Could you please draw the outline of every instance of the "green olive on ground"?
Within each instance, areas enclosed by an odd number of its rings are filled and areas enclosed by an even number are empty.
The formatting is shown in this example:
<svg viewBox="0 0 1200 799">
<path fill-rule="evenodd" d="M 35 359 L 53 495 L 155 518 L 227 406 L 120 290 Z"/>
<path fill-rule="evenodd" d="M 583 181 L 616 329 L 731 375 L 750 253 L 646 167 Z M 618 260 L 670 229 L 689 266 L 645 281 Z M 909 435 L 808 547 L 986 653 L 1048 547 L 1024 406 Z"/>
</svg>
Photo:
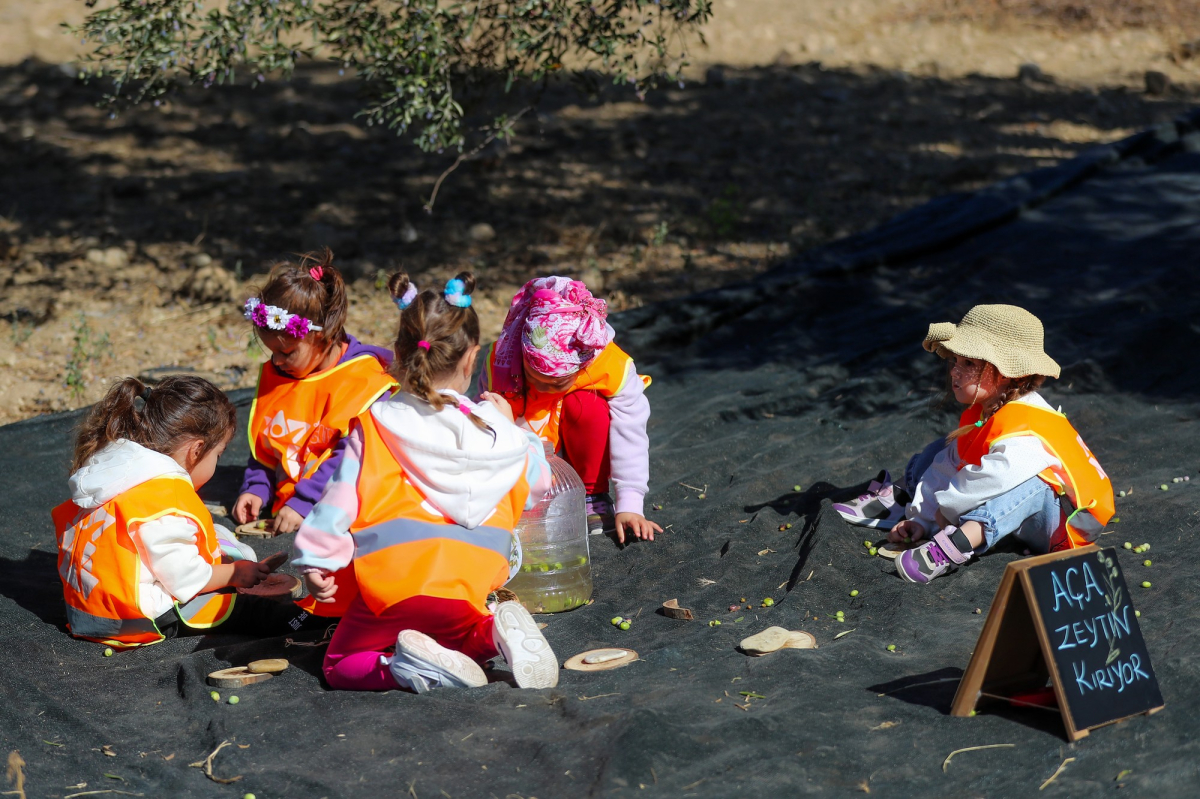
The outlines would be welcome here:
<svg viewBox="0 0 1200 799">
<path fill-rule="evenodd" d="M 626 631 L 630 629 L 631 625 L 630 621 L 626 620 L 621 622 L 619 626 L 619 629 Z"/>
</svg>

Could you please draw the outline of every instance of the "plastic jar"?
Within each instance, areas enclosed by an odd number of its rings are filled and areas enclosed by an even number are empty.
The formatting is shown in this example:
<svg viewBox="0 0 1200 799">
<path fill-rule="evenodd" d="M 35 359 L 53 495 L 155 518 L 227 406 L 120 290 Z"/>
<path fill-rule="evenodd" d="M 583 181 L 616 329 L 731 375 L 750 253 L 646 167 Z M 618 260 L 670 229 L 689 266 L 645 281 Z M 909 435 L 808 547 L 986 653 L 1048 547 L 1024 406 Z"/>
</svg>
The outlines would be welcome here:
<svg viewBox="0 0 1200 799">
<path fill-rule="evenodd" d="M 506 586 L 517 595 L 522 604 L 532 613 L 550 613 L 570 610 L 587 603 L 592 593 L 592 585 L 585 501 L 585 489 L 581 479 L 570 465 L 545 444 L 545 449 L 552 476 L 551 487 L 535 507 L 523 513 L 516 528 L 523 550 L 522 568 Z"/>
</svg>

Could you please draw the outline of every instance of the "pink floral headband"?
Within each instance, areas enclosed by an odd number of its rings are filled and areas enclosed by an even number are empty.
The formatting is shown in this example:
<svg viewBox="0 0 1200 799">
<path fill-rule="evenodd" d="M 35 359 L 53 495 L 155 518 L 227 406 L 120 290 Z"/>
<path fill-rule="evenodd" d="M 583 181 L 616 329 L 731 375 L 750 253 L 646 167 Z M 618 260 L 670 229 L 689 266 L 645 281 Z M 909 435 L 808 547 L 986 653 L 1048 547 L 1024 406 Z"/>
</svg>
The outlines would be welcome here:
<svg viewBox="0 0 1200 799">
<path fill-rule="evenodd" d="M 320 331 L 324 328 L 313 323 L 308 319 L 289 312 L 285 309 L 265 304 L 257 298 L 253 297 L 247 300 L 244 305 L 244 316 L 259 328 L 283 332 L 297 339 L 303 339 L 310 331 Z"/>
</svg>

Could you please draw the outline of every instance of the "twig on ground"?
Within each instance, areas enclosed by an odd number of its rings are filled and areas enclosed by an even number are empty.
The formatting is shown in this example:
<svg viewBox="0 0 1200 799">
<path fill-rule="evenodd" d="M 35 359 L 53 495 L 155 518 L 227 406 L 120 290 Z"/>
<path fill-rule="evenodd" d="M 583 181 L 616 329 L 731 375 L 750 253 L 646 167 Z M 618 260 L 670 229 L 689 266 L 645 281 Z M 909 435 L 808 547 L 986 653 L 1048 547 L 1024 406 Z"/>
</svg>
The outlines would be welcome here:
<svg viewBox="0 0 1200 799">
<path fill-rule="evenodd" d="M 25 777 L 23 768 L 26 764 L 17 750 L 13 750 L 7 757 L 7 768 L 6 775 L 9 782 L 15 784 L 15 790 L 3 792 L 0 795 L 14 795 L 22 799 L 27 799 L 24 789 Z"/>
<path fill-rule="evenodd" d="M 933 680 L 914 683 L 906 685 L 878 694 L 879 697 L 885 696 L 912 688 L 952 681 L 960 682 L 962 677 L 950 677 Z"/>
<path fill-rule="evenodd" d="M 943 763 L 943 772 L 946 773 L 949 764 L 952 758 L 958 754 L 972 751 L 976 751 L 995 748 L 1013 748 L 1016 744 L 1007 743 L 1005 744 L 997 744 L 976 746 L 963 748 L 952 751 L 946 758 Z"/>
<path fill-rule="evenodd" d="M 590 700 L 595 699 L 620 695 L 618 691 L 618 693 L 611 693 L 592 696 L 578 696 L 579 701 L 586 701 Z"/>
<path fill-rule="evenodd" d="M 1039 791 L 1042 790 L 1056 780 L 1056 779 L 1069 763 L 1073 762 L 1076 758 L 1073 757 L 1067 758 L 1061 763 L 1053 774 L 1039 787 Z"/>
<path fill-rule="evenodd" d="M 291 638 L 285 638 L 285 647 L 291 646 L 308 647 L 318 647 L 328 644 L 332 637 L 332 631 L 337 627 L 336 623 L 327 627 L 324 632 L 322 640 L 315 642 L 301 642 L 295 641 Z"/>
<path fill-rule="evenodd" d="M 1017 699 L 1005 696 L 992 694 L 980 691 L 980 696 L 1008 702 L 1020 706 L 1038 709 L 1058 714 L 1060 711 L 1057 705 L 1051 707 L 1044 705 Z"/>
<path fill-rule="evenodd" d="M 212 762 L 216 755 L 224 748 L 232 744 L 228 741 L 222 741 L 213 752 L 208 755 L 204 760 L 189 764 L 189 767 L 202 768 L 204 773 L 207 777 L 215 782 L 222 784 L 230 784 L 238 781 L 242 779 L 242 775 L 238 775 L 231 778 L 223 778 L 215 776 L 212 769 Z"/>
<path fill-rule="evenodd" d="M 74 799 L 78 797 L 105 794 L 114 794 L 132 796 L 145 796 L 141 793 L 136 793 L 114 789 L 100 789 L 75 793 L 64 796 L 63 799 Z"/>
</svg>

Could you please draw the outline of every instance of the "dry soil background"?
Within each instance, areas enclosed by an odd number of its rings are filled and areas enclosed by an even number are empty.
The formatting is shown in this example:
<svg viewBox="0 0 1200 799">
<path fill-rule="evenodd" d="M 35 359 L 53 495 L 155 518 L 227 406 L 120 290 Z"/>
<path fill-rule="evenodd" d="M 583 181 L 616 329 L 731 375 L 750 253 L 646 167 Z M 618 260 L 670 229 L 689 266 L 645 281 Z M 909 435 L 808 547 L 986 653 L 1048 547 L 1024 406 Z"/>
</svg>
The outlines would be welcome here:
<svg viewBox="0 0 1200 799">
<path fill-rule="evenodd" d="M 480 309 L 490 335 L 497 329 L 510 293 L 535 273 L 564 272 L 582 276 L 617 309 L 688 293 L 756 273 L 801 249 L 861 230 L 939 194 L 973 189 L 1014 173 L 1049 164 L 1178 114 L 1196 100 L 1188 4 L 1168 3 L 1173 15 L 1071 17 L 1069 3 L 1047 0 L 1060 14 L 1038 13 L 1026 2 L 854 0 L 720 0 L 688 86 L 651 95 L 645 104 L 615 93 L 589 99 L 555 88 L 507 146 L 494 146 L 450 177 L 431 217 L 420 208 L 449 156 L 427 157 L 386 134 L 356 126 L 354 83 L 322 68 L 306 69 L 293 83 L 185 94 L 171 103 L 110 118 L 95 106 L 97 90 L 76 84 L 71 69 L 29 59 L 0 68 L 0 319 L 0 423 L 94 402 L 110 377 L 181 367 L 198 370 L 227 386 L 251 385 L 260 353 L 236 309 L 248 280 L 288 253 L 328 244 L 354 283 L 350 329 L 365 339 L 387 343 L 395 312 L 377 288 L 381 276 L 400 266 L 432 283 L 468 267 L 481 275 Z M 55 27 L 82 3 L 0 1 L 0 54 L 68 61 L 73 43 Z M 1146 71 L 1164 76 L 1146 91 Z M 1108 0 L 1091 8 L 1137 5 Z"/>
</svg>

